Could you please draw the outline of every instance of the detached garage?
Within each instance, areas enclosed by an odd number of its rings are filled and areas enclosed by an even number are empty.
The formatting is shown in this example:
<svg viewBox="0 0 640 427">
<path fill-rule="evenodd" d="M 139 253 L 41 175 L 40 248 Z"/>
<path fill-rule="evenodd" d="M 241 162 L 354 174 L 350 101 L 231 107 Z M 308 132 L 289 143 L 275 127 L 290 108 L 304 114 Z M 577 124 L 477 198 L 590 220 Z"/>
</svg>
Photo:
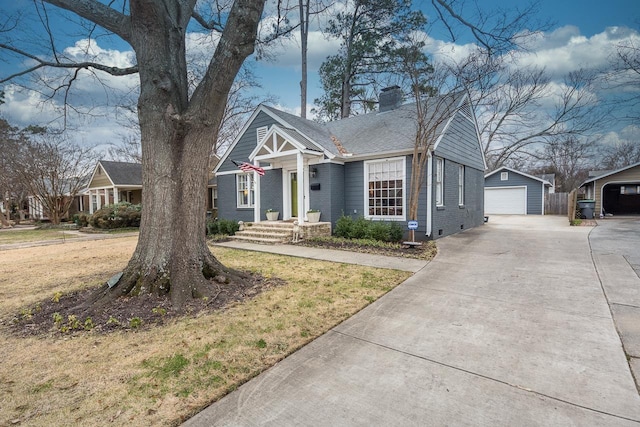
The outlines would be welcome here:
<svg viewBox="0 0 640 427">
<path fill-rule="evenodd" d="M 544 208 L 545 196 L 553 185 L 548 181 L 507 167 L 503 167 L 485 175 L 485 188 L 484 192 L 485 210 L 485 214 L 517 214 L 521 215 L 530 214 L 544 214 Z"/>
<path fill-rule="evenodd" d="M 581 189 L 584 191 L 586 198 L 595 200 L 595 210 L 596 214 L 605 215 L 609 214 L 616 215 L 636 215 L 640 214 L 640 162 L 614 171 L 590 172 L 591 177 L 581 185 Z"/>
</svg>

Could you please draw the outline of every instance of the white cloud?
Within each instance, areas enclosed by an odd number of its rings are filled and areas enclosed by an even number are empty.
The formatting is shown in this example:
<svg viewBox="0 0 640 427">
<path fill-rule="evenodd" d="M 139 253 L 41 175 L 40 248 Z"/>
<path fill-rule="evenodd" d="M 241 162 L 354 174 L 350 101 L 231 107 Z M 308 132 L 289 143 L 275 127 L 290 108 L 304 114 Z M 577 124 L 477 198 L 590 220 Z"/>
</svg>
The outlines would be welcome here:
<svg viewBox="0 0 640 427">
<path fill-rule="evenodd" d="M 608 67 L 611 54 L 615 52 L 618 45 L 623 42 L 634 42 L 637 46 L 640 41 L 640 35 L 637 31 L 624 27 L 609 27 L 602 32 L 589 37 L 581 35 L 579 29 L 573 26 L 565 26 L 548 33 L 538 33 L 532 34 L 526 45 L 527 50 L 517 53 L 517 66 L 536 66 L 545 69 L 553 75 L 560 76 L 582 68 L 596 70 Z"/>
</svg>

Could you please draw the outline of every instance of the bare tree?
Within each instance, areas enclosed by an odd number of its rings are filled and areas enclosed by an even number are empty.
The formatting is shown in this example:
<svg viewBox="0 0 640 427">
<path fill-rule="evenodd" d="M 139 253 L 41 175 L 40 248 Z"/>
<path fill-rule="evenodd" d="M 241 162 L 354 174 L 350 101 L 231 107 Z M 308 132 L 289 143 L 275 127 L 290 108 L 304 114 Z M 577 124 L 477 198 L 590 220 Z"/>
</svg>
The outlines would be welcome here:
<svg viewBox="0 0 640 427">
<path fill-rule="evenodd" d="M 594 149 L 595 145 L 594 141 L 587 139 L 582 139 L 573 135 L 566 138 L 555 138 L 545 145 L 543 151 L 534 155 L 542 165 L 529 171 L 535 174 L 544 174 L 551 173 L 555 174 L 556 179 L 555 183 L 556 191 L 565 192 L 569 192 L 578 187 L 584 180 L 588 178 L 588 172 L 593 164 Z"/>
<path fill-rule="evenodd" d="M 140 235 L 135 252 L 117 284 L 112 287 L 105 285 L 94 297 L 92 304 L 102 305 L 119 296 L 144 294 L 169 295 L 174 307 L 179 308 L 189 299 L 217 295 L 217 284 L 243 280 L 242 275 L 223 266 L 208 249 L 205 238 L 205 206 L 208 160 L 224 114 L 226 101 L 234 80 L 246 58 L 253 53 L 265 0 L 236 0 L 226 9 L 214 10 L 209 19 L 196 6 L 196 0 L 179 0 L 168 2 L 157 0 L 140 0 L 104 3 L 96 0 L 45 0 L 47 4 L 54 5 L 82 18 L 94 27 L 98 26 L 116 35 L 129 44 L 135 53 L 136 65 L 120 68 L 90 61 L 81 63 L 38 57 L 11 43 L 0 43 L 0 48 L 32 59 L 36 67 L 63 67 L 75 70 L 85 70 L 117 76 L 138 73 L 140 84 L 138 116 L 141 133 L 143 201 Z M 213 54 L 202 79 L 191 94 L 189 90 L 186 55 L 186 34 L 193 21 L 220 35 Z M 0 80 L 5 81 L 31 71 L 26 69 Z"/>
<path fill-rule="evenodd" d="M 18 174 L 15 168 L 16 163 L 15 159 L 26 140 L 25 134 L 15 127 L 10 125 L 6 120 L 0 118 L 0 151 L 3 155 L 0 155 L 0 200 L 3 204 L 6 211 L 6 215 L 0 212 L 0 222 L 3 227 L 10 227 L 11 212 L 14 207 L 17 207 L 18 215 L 17 222 L 25 217 L 25 215 L 23 207 L 27 200 L 28 192 L 26 188 L 18 178 Z"/>
<path fill-rule="evenodd" d="M 612 145 L 602 146 L 600 149 L 601 162 L 600 167 L 606 169 L 619 169 L 640 162 L 640 144 L 636 141 L 623 141 Z"/>
<path fill-rule="evenodd" d="M 91 147 L 81 146 L 71 142 L 62 136 L 49 133 L 44 133 L 30 138 L 24 141 L 18 153 L 14 158 L 15 163 L 13 168 L 22 183 L 29 191 L 29 195 L 35 199 L 42 207 L 43 212 L 53 224 L 59 224 L 62 219 L 68 216 L 69 209 L 77 195 L 86 187 L 90 171 L 94 167 L 98 157 Z"/>
<path fill-rule="evenodd" d="M 594 77 L 585 71 L 571 72 L 565 79 L 564 84 L 558 87 L 551 82 L 544 70 L 523 68 L 511 70 L 505 67 L 499 67 L 494 80 L 483 86 L 476 86 L 472 93 L 473 101 L 478 117 L 480 132 L 489 169 L 493 170 L 534 151 L 537 144 L 542 144 L 552 139 L 586 135 L 595 130 L 605 120 L 607 112 L 598 102 L 590 86 Z"/>
</svg>

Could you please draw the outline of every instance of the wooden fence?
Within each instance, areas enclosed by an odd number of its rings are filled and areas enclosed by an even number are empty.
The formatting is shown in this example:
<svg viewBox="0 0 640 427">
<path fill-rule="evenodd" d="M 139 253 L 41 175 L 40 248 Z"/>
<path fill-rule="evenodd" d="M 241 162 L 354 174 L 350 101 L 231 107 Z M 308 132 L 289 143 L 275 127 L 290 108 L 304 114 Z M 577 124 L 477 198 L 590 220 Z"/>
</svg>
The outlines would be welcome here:
<svg viewBox="0 0 640 427">
<path fill-rule="evenodd" d="M 568 202 L 568 217 L 569 221 L 573 221 L 576 217 L 576 213 L 577 201 L 578 192 L 576 188 L 569 193 L 567 198 Z"/>
<path fill-rule="evenodd" d="M 569 211 L 568 207 L 570 206 L 569 201 L 569 197 L 570 193 L 550 193 L 545 196 L 545 214 L 552 215 L 568 215 Z"/>
</svg>

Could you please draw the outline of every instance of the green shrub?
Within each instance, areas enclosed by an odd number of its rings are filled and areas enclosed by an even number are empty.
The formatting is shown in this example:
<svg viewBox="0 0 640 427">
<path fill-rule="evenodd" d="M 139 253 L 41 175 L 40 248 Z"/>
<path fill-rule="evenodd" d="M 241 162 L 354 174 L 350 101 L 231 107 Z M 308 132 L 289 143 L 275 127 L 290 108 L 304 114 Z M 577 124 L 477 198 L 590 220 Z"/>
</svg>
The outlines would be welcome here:
<svg viewBox="0 0 640 427">
<path fill-rule="evenodd" d="M 213 220 L 209 220 L 206 227 L 207 235 L 234 235 L 239 229 L 239 225 L 238 221 L 232 220 L 218 219 Z"/>
<path fill-rule="evenodd" d="M 334 232 L 334 236 L 350 239 L 363 239 L 387 242 L 398 242 L 402 240 L 404 231 L 401 225 L 397 222 L 387 222 L 367 220 L 363 216 L 354 220 L 349 216 L 342 215 L 336 222 L 336 226 Z"/>
<path fill-rule="evenodd" d="M 79 227 L 86 227 L 89 225 L 90 217 L 83 213 L 79 213 L 81 214 L 75 214 L 73 217 L 73 222 Z"/>
<path fill-rule="evenodd" d="M 350 216 L 342 215 L 336 222 L 336 226 L 334 230 L 334 235 L 338 237 L 348 238 L 351 229 L 353 225 L 353 220 Z"/>
<path fill-rule="evenodd" d="M 121 202 L 116 204 L 104 206 L 93 214 L 89 221 L 90 225 L 95 228 L 106 229 L 113 229 L 131 227 L 140 227 L 141 209 L 141 205 L 136 205 L 126 202 Z"/>
</svg>

